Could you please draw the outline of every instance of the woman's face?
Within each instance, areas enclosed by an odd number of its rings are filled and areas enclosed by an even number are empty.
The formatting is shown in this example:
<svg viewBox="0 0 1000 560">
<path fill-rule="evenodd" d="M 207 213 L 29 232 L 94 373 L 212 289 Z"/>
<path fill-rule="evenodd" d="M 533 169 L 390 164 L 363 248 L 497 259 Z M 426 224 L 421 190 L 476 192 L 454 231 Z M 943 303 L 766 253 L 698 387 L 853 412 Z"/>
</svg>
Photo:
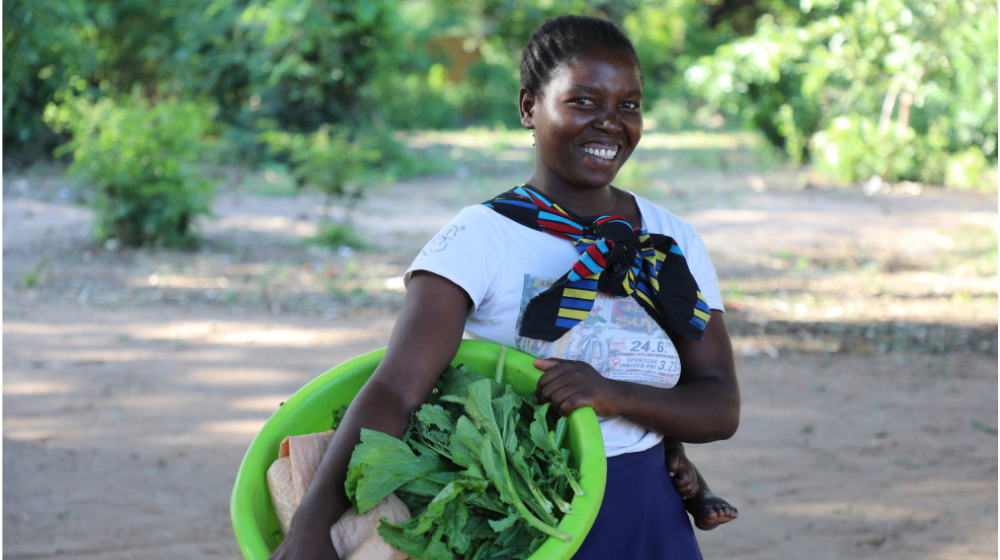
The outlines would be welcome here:
<svg viewBox="0 0 1000 560">
<path fill-rule="evenodd" d="M 574 60 L 555 69 L 538 96 L 522 89 L 520 97 L 521 120 L 524 127 L 535 130 L 537 159 L 536 178 L 561 183 L 573 188 L 592 189 L 608 186 L 634 150 L 640 139 L 642 130 L 641 104 L 642 98 L 641 78 L 637 66 L 627 52 L 599 47 L 587 51 Z"/>
</svg>

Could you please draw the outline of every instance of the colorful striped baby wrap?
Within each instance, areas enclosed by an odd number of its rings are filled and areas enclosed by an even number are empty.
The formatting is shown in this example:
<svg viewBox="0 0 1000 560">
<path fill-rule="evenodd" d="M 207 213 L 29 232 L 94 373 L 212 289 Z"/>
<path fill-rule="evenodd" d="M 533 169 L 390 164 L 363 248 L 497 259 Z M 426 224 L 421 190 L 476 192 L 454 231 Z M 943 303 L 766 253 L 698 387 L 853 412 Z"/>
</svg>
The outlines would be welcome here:
<svg viewBox="0 0 1000 560">
<path fill-rule="evenodd" d="M 602 216 L 589 223 L 549 200 L 529 185 L 522 185 L 485 202 L 486 206 L 521 225 L 571 241 L 580 255 L 579 260 L 548 289 L 531 300 L 526 308 L 519 332 L 521 336 L 548 341 L 556 340 L 587 316 L 593 307 L 597 291 L 618 297 L 631 296 L 667 332 L 673 331 L 695 340 L 702 340 L 710 312 L 679 246 L 671 237 L 632 228 L 622 216 Z"/>
</svg>

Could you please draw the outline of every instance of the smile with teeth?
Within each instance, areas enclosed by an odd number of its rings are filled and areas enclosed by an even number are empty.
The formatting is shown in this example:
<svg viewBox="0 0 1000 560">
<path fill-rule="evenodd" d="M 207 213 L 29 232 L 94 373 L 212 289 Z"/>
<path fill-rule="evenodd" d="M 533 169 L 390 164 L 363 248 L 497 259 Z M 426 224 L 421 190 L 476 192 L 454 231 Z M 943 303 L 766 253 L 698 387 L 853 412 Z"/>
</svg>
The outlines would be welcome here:
<svg viewBox="0 0 1000 560">
<path fill-rule="evenodd" d="M 597 148 L 583 147 L 584 151 L 599 158 L 607 160 L 613 160 L 617 154 L 618 150 L 618 147 Z"/>
</svg>

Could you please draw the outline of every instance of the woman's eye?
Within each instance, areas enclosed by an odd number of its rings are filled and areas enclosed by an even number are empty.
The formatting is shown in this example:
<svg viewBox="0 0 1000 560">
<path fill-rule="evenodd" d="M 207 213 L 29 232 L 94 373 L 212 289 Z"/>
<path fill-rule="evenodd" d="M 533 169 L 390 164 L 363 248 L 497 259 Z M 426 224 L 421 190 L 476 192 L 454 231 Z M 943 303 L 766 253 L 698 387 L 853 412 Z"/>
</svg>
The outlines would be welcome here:
<svg viewBox="0 0 1000 560">
<path fill-rule="evenodd" d="M 633 110 L 637 110 L 640 108 L 639 103 L 633 102 L 626 102 L 622 104 L 622 108 Z"/>
<path fill-rule="evenodd" d="M 579 98 L 572 101 L 574 104 L 582 106 L 593 106 L 597 104 L 593 100 L 585 98 Z"/>
</svg>

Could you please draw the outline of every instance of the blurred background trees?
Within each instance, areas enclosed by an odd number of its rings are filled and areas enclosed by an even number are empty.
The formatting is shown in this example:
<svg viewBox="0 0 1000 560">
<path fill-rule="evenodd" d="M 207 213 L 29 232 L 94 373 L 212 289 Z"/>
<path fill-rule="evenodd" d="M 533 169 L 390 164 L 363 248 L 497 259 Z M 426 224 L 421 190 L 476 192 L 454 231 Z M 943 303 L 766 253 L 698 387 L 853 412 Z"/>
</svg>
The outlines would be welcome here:
<svg viewBox="0 0 1000 560">
<path fill-rule="evenodd" d="M 421 163 L 410 161 L 390 134 L 394 130 L 482 126 L 516 129 L 519 51 L 543 19 L 565 13 L 591 14 L 616 20 L 633 40 L 644 66 L 646 127 L 663 131 L 697 128 L 744 127 L 756 130 L 792 163 L 805 163 L 846 184 L 878 176 L 889 181 L 910 180 L 959 188 L 996 188 L 988 178 L 997 161 L 997 3 L 990 0 L 610 0 L 202 0 L 67 0 L 42 4 L 25 0 L 3 0 L 3 132 L 5 167 L 29 165 L 58 147 L 81 158 L 96 158 L 97 149 L 126 154 L 131 134 L 88 122 L 94 110 L 157 113 L 146 124 L 164 128 L 148 134 L 169 147 L 191 142 L 191 130 L 199 134 L 197 151 L 169 155 L 182 166 L 202 162 L 259 164 L 273 158 L 289 165 L 300 183 L 330 193 L 353 193 L 367 181 L 422 171 Z M 147 172 L 142 155 L 128 158 L 132 180 L 142 182 Z M 364 154 L 363 165 L 339 165 L 349 153 Z M 322 171 L 323 154 L 329 154 L 332 170 Z M 122 116 L 121 126 L 139 121 Z M 176 119 L 191 126 L 171 126 Z"/>
</svg>

